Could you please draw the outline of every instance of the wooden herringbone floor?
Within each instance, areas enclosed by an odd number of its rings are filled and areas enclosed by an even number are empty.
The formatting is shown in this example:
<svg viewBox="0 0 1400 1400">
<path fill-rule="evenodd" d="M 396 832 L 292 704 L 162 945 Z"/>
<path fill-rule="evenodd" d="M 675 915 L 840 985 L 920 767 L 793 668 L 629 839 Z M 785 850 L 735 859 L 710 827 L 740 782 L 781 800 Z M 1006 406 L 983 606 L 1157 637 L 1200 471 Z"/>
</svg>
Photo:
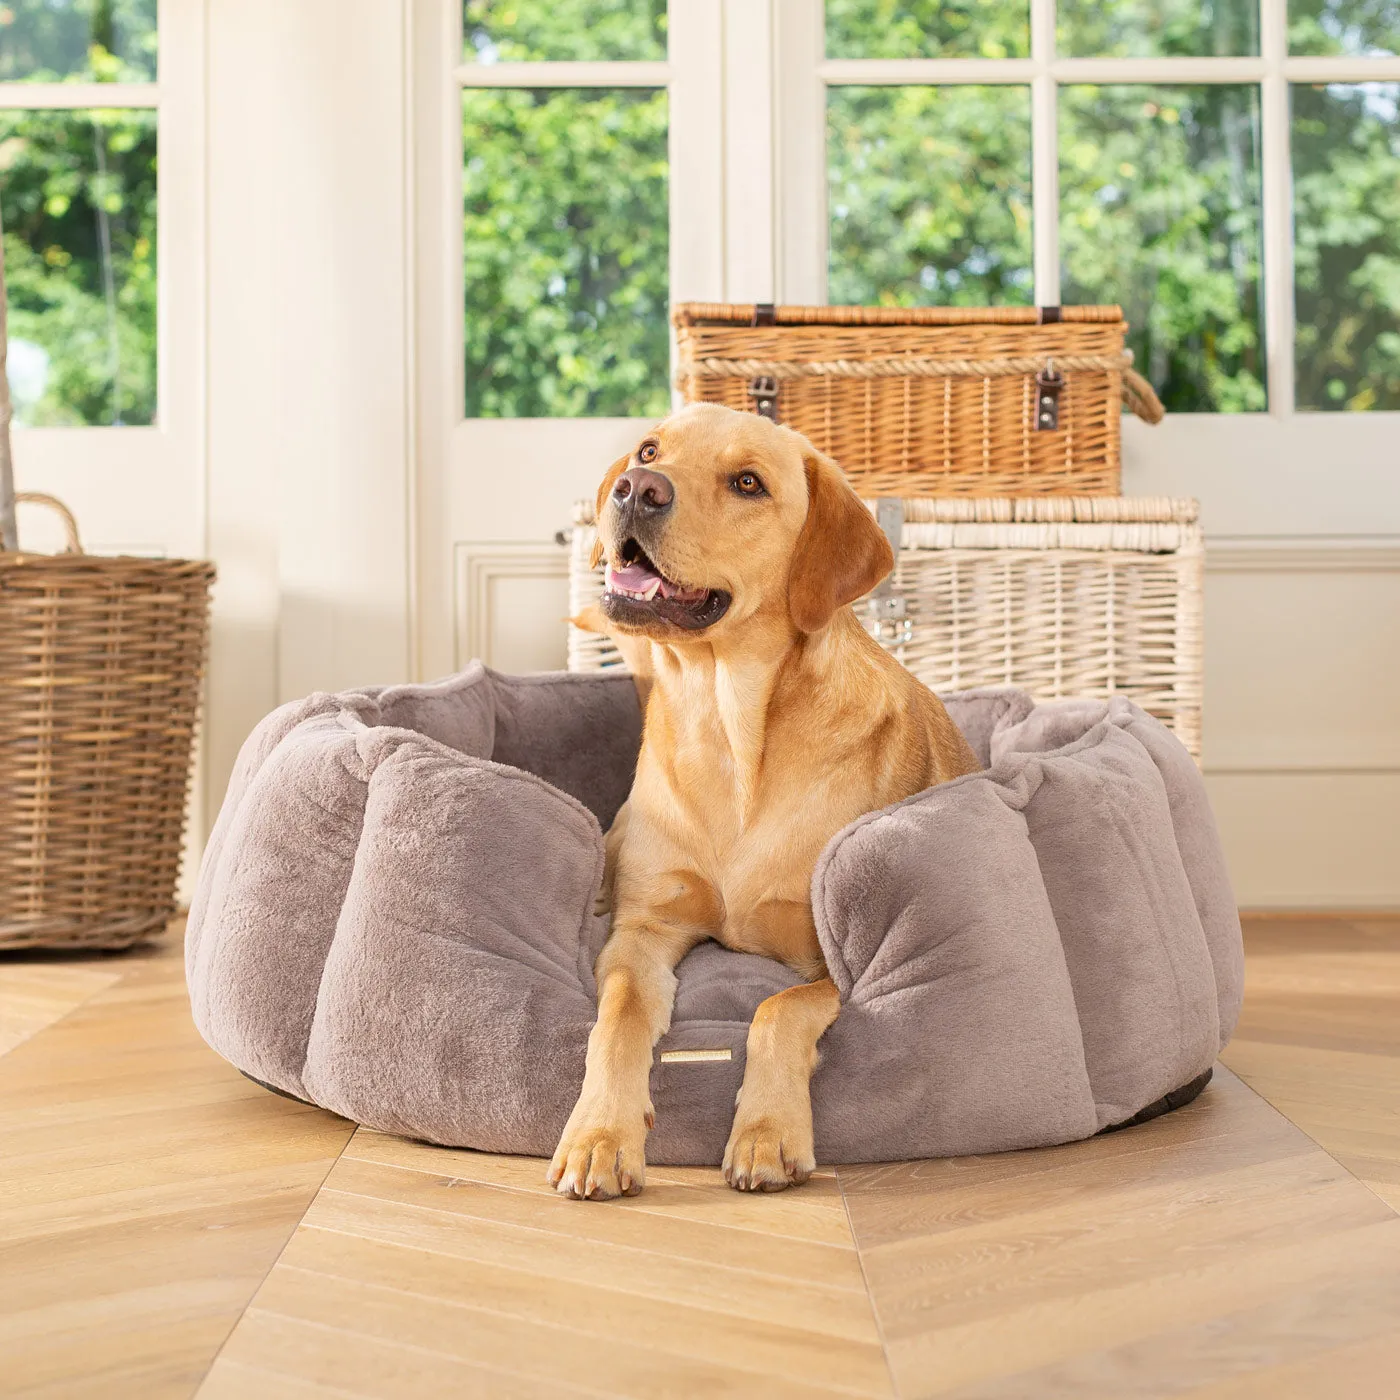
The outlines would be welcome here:
<svg viewBox="0 0 1400 1400">
<path fill-rule="evenodd" d="M 825 1172 L 801 1191 L 752 1198 L 728 1191 L 715 1171 L 654 1169 L 642 1198 L 600 1206 L 561 1202 L 543 1186 L 541 1162 L 427 1148 L 374 1133 L 268 1094 L 244 1080 L 200 1043 L 188 1020 L 177 944 L 119 957 L 0 961 L 0 1396 L 202 1397 L 711 1396 L 1209 1397 L 1382 1399 L 1400 1391 L 1400 920 L 1314 919 L 1248 921 L 1249 980 L 1245 1019 L 1214 1083 L 1193 1106 L 1139 1129 L 1051 1151 Z"/>
</svg>

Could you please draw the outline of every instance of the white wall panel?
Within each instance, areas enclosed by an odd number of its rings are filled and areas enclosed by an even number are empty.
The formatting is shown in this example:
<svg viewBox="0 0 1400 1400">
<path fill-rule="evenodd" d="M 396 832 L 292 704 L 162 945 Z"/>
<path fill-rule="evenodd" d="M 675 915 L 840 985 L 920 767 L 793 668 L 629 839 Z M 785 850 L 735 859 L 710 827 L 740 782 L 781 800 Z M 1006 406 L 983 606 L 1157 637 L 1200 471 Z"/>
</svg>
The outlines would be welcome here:
<svg viewBox="0 0 1400 1400">
<path fill-rule="evenodd" d="M 1400 909 L 1400 773 L 1270 774 L 1207 774 L 1207 786 L 1220 828 L 1238 900 L 1242 906 L 1255 908 Z"/>
<path fill-rule="evenodd" d="M 1212 771 L 1400 770 L 1400 548 L 1301 545 L 1254 546 L 1215 546 L 1207 554 L 1205 767 Z"/>
<path fill-rule="evenodd" d="M 248 729 L 276 702 L 311 691 L 408 677 L 408 287 L 404 16 L 401 5 L 367 0 L 209 0 L 209 469 L 210 549 L 221 570 L 209 730 L 211 797 L 217 803 L 233 757 Z"/>
</svg>

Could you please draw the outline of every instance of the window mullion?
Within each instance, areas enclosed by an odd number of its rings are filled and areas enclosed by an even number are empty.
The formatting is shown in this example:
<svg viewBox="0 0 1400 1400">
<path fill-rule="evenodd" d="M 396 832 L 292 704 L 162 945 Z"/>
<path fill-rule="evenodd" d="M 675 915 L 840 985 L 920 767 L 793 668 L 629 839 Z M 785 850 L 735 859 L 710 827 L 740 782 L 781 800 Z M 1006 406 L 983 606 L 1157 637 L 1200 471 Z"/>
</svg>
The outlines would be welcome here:
<svg viewBox="0 0 1400 1400">
<path fill-rule="evenodd" d="M 1057 305 L 1060 300 L 1059 233 L 1058 108 L 1057 84 L 1051 70 L 1055 55 L 1056 0 L 1031 0 L 1031 54 L 1036 73 L 1032 80 L 1032 140 L 1033 262 L 1035 298 L 1038 305 Z"/>
<path fill-rule="evenodd" d="M 777 282 L 774 299 L 787 303 L 820 304 L 827 299 L 828 216 L 827 211 L 826 89 L 820 73 L 825 47 L 824 0 L 774 0 L 775 11 L 777 187 L 776 210 Z"/>
<path fill-rule="evenodd" d="M 161 92 L 159 83 L 108 84 L 104 83 L 43 83 L 15 82 L 0 84 L 0 110 L 150 109 L 160 105 Z"/>
<path fill-rule="evenodd" d="M 724 60 L 721 0 L 687 0 L 669 5 L 669 46 L 673 55 L 668 92 L 669 228 L 669 283 L 671 304 L 688 300 L 723 300 L 724 293 L 725 174 L 723 140 L 722 64 Z"/>
<path fill-rule="evenodd" d="M 931 58 L 896 59 L 828 59 L 819 63 L 818 74 L 828 85 L 914 85 L 947 86 L 965 84 L 1024 84 L 1036 76 L 1037 66 L 1031 59 L 960 58 L 947 59 Z"/>
<path fill-rule="evenodd" d="M 724 242 L 724 299 L 733 302 L 767 302 L 775 300 L 776 273 L 775 204 L 775 103 L 774 0 L 723 0 Z"/>
<path fill-rule="evenodd" d="M 1294 395 L 1294 324 L 1290 108 L 1288 82 L 1284 72 L 1287 55 L 1286 0 L 1261 0 L 1260 45 L 1266 68 L 1261 87 L 1261 145 L 1264 319 L 1269 412 L 1275 417 L 1292 414 Z"/>
</svg>

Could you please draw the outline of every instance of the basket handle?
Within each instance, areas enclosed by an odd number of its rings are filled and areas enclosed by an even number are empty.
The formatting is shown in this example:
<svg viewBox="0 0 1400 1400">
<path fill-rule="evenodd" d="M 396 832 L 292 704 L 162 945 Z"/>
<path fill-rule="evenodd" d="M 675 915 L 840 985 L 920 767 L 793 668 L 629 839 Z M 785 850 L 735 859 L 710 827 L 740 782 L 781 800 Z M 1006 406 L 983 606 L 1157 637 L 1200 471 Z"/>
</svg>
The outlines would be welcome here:
<svg viewBox="0 0 1400 1400">
<path fill-rule="evenodd" d="M 45 506 L 58 514 L 64 528 L 66 539 L 64 553 L 79 554 L 84 553 L 81 543 L 75 518 L 70 510 L 57 498 L 45 493 L 33 492 L 17 492 L 14 498 L 17 504 L 31 504 Z"/>
<path fill-rule="evenodd" d="M 1125 367 L 1122 372 L 1122 397 L 1124 402 L 1137 417 L 1149 424 L 1158 424 L 1165 416 L 1165 409 L 1148 380 L 1130 367 Z"/>
</svg>

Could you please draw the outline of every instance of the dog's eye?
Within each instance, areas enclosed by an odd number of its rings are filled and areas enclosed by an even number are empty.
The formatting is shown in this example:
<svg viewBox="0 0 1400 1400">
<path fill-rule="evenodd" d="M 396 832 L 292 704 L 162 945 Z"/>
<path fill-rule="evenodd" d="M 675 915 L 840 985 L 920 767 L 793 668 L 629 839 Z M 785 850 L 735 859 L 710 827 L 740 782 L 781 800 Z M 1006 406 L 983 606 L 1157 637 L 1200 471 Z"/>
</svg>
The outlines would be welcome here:
<svg viewBox="0 0 1400 1400">
<path fill-rule="evenodd" d="M 764 486 L 760 478 L 752 472 L 742 472 L 731 478 L 730 485 L 739 494 L 752 497 L 766 494 Z"/>
<path fill-rule="evenodd" d="M 652 442 L 645 442 L 638 451 L 638 460 L 645 465 L 655 461 L 659 452 L 658 444 Z"/>
</svg>

